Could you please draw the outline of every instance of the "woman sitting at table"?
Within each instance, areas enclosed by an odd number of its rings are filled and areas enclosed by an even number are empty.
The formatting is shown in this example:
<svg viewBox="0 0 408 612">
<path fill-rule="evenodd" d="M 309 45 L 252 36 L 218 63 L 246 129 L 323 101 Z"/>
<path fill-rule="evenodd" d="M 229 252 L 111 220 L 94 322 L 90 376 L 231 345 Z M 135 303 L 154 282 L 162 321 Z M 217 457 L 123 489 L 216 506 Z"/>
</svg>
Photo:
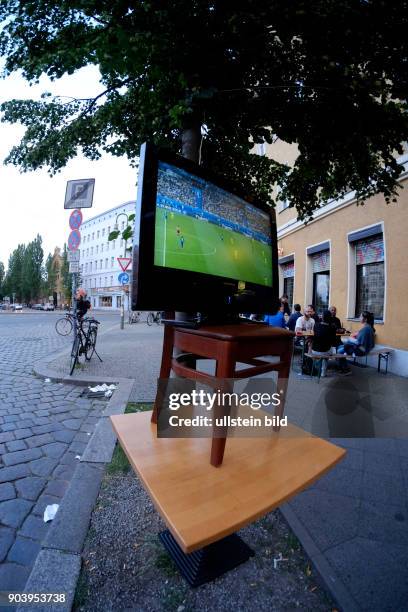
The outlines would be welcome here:
<svg viewBox="0 0 408 612">
<path fill-rule="evenodd" d="M 349 338 L 343 341 L 343 346 L 338 347 L 338 353 L 343 354 L 359 356 L 365 356 L 374 348 L 375 344 L 374 335 L 375 337 L 374 318 L 373 313 L 364 310 L 360 317 L 360 321 L 363 325 L 360 330 Z"/>
<path fill-rule="evenodd" d="M 327 355 L 327 353 L 335 353 L 336 332 L 332 325 L 330 310 L 325 310 L 323 313 L 322 321 L 315 324 L 314 329 L 314 335 L 312 343 L 312 355 Z M 321 374 L 321 378 L 326 376 L 328 360 L 323 358 L 322 357 Z"/>
</svg>

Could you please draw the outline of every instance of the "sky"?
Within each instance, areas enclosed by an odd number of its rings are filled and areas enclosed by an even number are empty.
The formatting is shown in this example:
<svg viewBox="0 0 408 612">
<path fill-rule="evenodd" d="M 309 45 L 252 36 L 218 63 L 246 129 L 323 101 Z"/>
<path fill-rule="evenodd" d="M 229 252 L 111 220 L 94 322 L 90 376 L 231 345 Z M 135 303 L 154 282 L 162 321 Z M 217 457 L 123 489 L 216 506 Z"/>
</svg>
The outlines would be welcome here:
<svg viewBox="0 0 408 612">
<path fill-rule="evenodd" d="M 69 232 L 68 222 L 70 211 L 64 209 L 64 199 L 67 180 L 87 178 L 95 178 L 95 189 L 92 209 L 83 209 L 84 220 L 127 201 L 136 199 L 137 170 L 131 167 L 127 159 L 105 155 L 98 161 L 90 161 L 80 155 L 73 160 L 59 173 L 50 178 L 46 169 L 21 174 L 15 166 L 4 165 L 3 161 L 12 147 L 19 142 L 25 130 L 22 126 L 0 123 L 0 260 L 7 267 L 9 255 L 19 243 L 28 243 L 39 233 L 43 239 L 44 258 L 58 246 L 62 247 L 67 240 Z M 30 86 L 18 73 L 0 81 L 0 102 L 14 98 L 23 99 L 38 99 L 45 90 L 57 95 L 80 97 L 92 97 L 101 91 L 98 69 L 94 67 L 87 67 L 70 76 L 65 76 L 57 82 L 52 82 L 44 76 L 38 85 Z"/>
</svg>

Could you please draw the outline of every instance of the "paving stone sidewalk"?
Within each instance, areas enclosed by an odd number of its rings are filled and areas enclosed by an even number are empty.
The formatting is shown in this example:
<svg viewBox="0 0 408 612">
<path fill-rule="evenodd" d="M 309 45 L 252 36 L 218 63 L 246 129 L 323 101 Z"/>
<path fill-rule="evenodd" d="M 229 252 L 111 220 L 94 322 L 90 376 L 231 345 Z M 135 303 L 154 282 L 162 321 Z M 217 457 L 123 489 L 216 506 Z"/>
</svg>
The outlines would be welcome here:
<svg viewBox="0 0 408 612">
<path fill-rule="evenodd" d="M 68 384 L 53 384 L 34 377 L 32 364 L 38 359 L 69 344 L 70 340 L 56 335 L 53 318 L 24 317 L 18 320 L 9 317 L 0 319 L 0 564 L 0 591 L 11 590 L 19 591 L 23 589 L 50 525 L 42 520 L 46 505 L 60 503 L 93 431 L 106 405 L 106 401 L 80 398 L 83 388 Z"/>
</svg>

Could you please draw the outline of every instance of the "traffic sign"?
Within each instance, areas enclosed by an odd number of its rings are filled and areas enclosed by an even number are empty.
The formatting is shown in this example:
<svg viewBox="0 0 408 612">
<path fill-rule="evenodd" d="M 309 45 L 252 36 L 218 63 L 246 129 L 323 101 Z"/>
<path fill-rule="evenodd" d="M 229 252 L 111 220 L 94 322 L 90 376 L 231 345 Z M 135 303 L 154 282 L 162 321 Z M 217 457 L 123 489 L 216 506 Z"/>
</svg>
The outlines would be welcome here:
<svg viewBox="0 0 408 612">
<path fill-rule="evenodd" d="M 73 261 L 69 263 L 69 273 L 79 273 L 79 262 L 75 262 Z"/>
<path fill-rule="evenodd" d="M 72 251 L 76 251 L 79 247 L 81 240 L 81 235 L 79 230 L 72 230 L 68 238 L 68 248 Z"/>
<path fill-rule="evenodd" d="M 79 229 L 82 223 L 83 217 L 82 213 L 79 209 L 75 209 L 71 214 L 69 220 L 69 225 L 71 230 Z"/>
<path fill-rule="evenodd" d="M 78 180 L 72 180 L 67 182 L 64 206 L 65 209 L 75 209 L 92 207 L 95 179 L 82 179 Z"/>
<path fill-rule="evenodd" d="M 118 281 L 123 285 L 125 285 L 129 283 L 129 274 L 125 272 L 123 272 L 118 275 Z"/>
<path fill-rule="evenodd" d="M 132 260 L 130 257 L 117 257 L 117 260 L 120 266 L 123 271 L 126 271 L 130 265 Z"/>
<path fill-rule="evenodd" d="M 67 254 L 67 258 L 68 262 L 79 262 L 80 260 L 80 252 L 78 251 L 68 251 Z"/>
</svg>

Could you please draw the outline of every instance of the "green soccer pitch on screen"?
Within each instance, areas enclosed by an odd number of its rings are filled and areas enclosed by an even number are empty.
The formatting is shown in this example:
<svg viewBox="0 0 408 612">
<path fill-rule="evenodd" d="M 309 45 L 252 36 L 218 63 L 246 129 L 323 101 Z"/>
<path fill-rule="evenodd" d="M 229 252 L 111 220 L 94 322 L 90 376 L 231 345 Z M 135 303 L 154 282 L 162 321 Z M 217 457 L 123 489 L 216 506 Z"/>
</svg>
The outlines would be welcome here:
<svg viewBox="0 0 408 612">
<path fill-rule="evenodd" d="M 267 287 L 272 287 L 272 248 L 270 216 L 265 212 L 234 195 L 195 175 L 173 165 L 160 161 L 158 167 L 155 231 L 154 264 L 158 266 L 201 273 L 253 283 Z"/>
</svg>

